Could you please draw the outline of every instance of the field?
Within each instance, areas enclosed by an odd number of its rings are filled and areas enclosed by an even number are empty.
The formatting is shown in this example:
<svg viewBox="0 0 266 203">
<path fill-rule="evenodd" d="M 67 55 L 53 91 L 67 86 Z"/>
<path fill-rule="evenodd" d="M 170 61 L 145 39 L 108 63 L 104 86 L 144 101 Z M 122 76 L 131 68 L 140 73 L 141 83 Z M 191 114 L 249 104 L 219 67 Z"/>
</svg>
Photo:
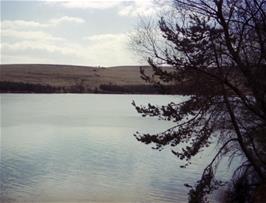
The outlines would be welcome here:
<svg viewBox="0 0 266 203">
<path fill-rule="evenodd" d="M 119 93 L 129 92 L 136 93 L 146 89 L 151 86 L 147 84 L 140 78 L 139 66 L 107 67 L 109 68 L 81 66 L 59 65 L 31 64 L 13 64 L 11 65 L 1 65 L 0 68 L 1 73 L 0 82 L 0 91 L 3 92 L 56 92 L 100 92 L 107 93 L 115 91 Z M 144 67 L 149 71 L 152 69 Z M 135 91 L 134 88 L 138 88 Z"/>
</svg>

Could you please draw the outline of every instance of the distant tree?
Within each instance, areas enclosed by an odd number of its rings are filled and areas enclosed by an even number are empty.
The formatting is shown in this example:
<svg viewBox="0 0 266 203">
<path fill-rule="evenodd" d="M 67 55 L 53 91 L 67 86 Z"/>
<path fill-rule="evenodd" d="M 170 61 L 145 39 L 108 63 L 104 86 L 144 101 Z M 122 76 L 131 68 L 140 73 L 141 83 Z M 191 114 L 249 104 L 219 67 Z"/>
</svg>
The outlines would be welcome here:
<svg viewBox="0 0 266 203">
<path fill-rule="evenodd" d="M 242 197 L 232 196 L 235 202 L 253 202 L 252 196 L 259 185 L 265 184 L 266 172 L 266 0 L 173 0 L 173 10 L 159 20 L 157 29 L 151 21 L 143 24 L 132 38 L 134 49 L 143 55 L 148 56 L 148 62 L 153 69 L 153 75 L 148 75 L 141 69 L 143 79 L 160 87 L 170 83 L 190 83 L 194 89 L 190 98 L 182 103 L 176 103 L 172 102 L 165 106 L 161 106 L 150 104 L 146 106 L 139 106 L 133 102 L 137 111 L 144 116 L 156 117 L 177 123 L 171 128 L 157 134 L 149 134 L 135 133 L 137 140 L 147 144 L 155 144 L 155 148 L 160 150 L 165 146 L 170 146 L 174 155 L 181 159 L 186 161 L 184 167 L 191 163 L 191 159 L 210 144 L 214 137 L 218 137 L 219 147 L 216 154 L 205 168 L 201 178 L 189 192 L 189 202 L 208 202 L 206 196 L 219 186 L 220 182 L 215 177 L 215 172 L 221 159 L 226 156 L 232 159 L 239 155 L 245 158 L 234 174 L 233 181 L 239 188 L 246 188 L 246 192 L 238 195 Z"/>
</svg>

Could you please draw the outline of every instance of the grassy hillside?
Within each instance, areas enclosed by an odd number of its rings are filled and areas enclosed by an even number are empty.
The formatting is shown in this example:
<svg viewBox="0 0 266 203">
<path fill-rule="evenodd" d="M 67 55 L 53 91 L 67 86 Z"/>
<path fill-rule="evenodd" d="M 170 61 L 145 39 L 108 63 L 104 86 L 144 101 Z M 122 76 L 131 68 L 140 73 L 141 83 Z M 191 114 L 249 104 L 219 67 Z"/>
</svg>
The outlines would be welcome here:
<svg viewBox="0 0 266 203">
<path fill-rule="evenodd" d="M 207 94 L 215 88 L 219 95 L 219 87 L 213 79 L 201 74 L 197 72 L 187 72 L 187 75 L 183 77 L 183 82 L 179 81 L 170 85 L 169 84 L 160 89 L 151 85 L 146 83 L 141 77 L 139 66 L 130 66 L 110 67 L 106 68 L 98 67 L 59 65 L 31 64 L 17 64 L 15 65 L 0 65 L 0 93 L 83 93 L 111 93 L 124 94 L 128 93 L 133 94 L 181 94 L 185 95 L 196 94 Z M 151 75 L 152 71 L 151 67 L 144 67 L 146 74 Z M 167 70 L 172 71 L 168 67 Z"/>
<path fill-rule="evenodd" d="M 81 66 L 59 65 L 29 64 L 17 64 L 15 65 L 0 65 L 0 71 L 1 75 L 0 80 L 0 92 L 45 92 L 43 93 L 52 92 L 88 92 L 119 93 L 154 93 L 154 88 L 147 84 L 140 78 L 139 67 L 135 66 L 112 67 L 106 68 Z M 149 72 L 150 68 L 146 67 Z"/>
</svg>

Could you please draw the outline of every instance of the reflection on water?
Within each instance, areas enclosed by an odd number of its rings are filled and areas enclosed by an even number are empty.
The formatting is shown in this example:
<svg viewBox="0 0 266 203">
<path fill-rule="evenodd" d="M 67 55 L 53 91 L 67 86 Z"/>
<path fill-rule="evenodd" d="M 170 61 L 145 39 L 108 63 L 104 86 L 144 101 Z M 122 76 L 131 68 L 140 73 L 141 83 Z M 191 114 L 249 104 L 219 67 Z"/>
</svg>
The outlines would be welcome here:
<svg viewBox="0 0 266 203">
<path fill-rule="evenodd" d="M 116 95 L 21 95 L 15 94 L 11 95 L 1 94 L 1 155 L 0 172 L 1 194 L 0 198 L 1 202 L 15 201 L 34 202 L 64 201 L 121 202 L 186 202 L 188 189 L 184 187 L 184 183 L 192 184 L 200 177 L 202 169 L 206 163 L 206 159 L 198 157 L 194 164 L 185 170 L 179 167 L 180 163 L 167 149 L 161 152 L 155 151 L 141 143 L 137 142 L 132 135 L 135 131 L 157 132 L 171 126 L 170 123 L 150 118 L 141 118 L 130 104 L 133 99 L 138 103 L 154 102 L 160 104 L 165 104 L 170 100 L 182 101 L 183 97 L 163 96 Z M 209 151 L 201 157 L 208 157 Z"/>
</svg>

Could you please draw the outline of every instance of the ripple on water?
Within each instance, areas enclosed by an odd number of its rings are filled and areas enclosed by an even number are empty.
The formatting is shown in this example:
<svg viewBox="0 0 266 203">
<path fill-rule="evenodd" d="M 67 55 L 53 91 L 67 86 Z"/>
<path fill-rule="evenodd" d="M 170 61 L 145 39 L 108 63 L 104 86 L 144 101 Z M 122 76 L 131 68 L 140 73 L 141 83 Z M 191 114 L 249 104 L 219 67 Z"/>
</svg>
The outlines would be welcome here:
<svg viewBox="0 0 266 203">
<path fill-rule="evenodd" d="M 2 136 L 1 162 L 0 166 L 1 174 L 1 202 L 28 202 L 82 201 L 99 202 L 105 201 L 126 202 L 186 202 L 188 189 L 184 187 L 184 183 L 193 184 L 201 175 L 201 171 L 208 159 L 207 155 L 194 160 L 194 164 L 185 169 L 179 167 L 181 163 L 167 149 L 161 152 L 156 151 L 145 145 L 136 141 L 132 134 L 136 131 L 151 132 L 158 132 L 172 125 L 169 123 L 150 118 L 143 118 L 139 116 L 131 105 L 133 99 L 138 103 L 153 102 L 163 104 L 173 100 L 172 96 L 108 95 L 27 95 L 19 94 L 7 95 L 1 95 L 2 103 L 2 116 L 3 120 L 1 124 Z M 176 99 L 182 101 L 183 96 Z"/>
</svg>

